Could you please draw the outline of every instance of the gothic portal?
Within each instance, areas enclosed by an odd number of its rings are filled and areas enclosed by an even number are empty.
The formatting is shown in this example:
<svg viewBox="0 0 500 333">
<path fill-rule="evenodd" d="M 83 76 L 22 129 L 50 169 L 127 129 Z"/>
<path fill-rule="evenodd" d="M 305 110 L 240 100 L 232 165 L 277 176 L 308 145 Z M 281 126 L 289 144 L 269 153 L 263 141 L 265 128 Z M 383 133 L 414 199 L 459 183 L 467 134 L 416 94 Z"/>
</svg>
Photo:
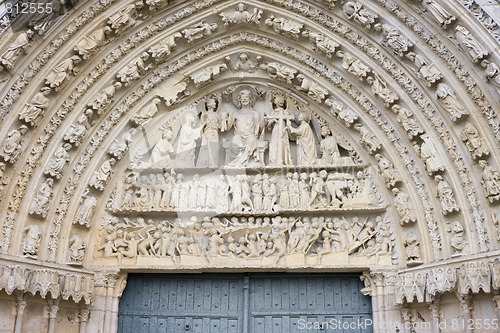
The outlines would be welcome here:
<svg viewBox="0 0 500 333">
<path fill-rule="evenodd" d="M 487 1 L 389 1 L 303 0 L 221 1 L 214 0 L 46 1 L 36 4 L 37 13 L 29 14 L 30 3 L 15 0 L 2 4 L 0 25 L 0 226 L 0 332 L 104 332 L 153 331 L 290 332 L 311 329 L 332 331 L 330 318 L 345 323 L 369 321 L 368 327 L 344 327 L 345 332 L 497 332 L 500 318 L 499 204 L 500 200 L 499 120 L 500 74 L 499 63 L 500 9 Z"/>
</svg>

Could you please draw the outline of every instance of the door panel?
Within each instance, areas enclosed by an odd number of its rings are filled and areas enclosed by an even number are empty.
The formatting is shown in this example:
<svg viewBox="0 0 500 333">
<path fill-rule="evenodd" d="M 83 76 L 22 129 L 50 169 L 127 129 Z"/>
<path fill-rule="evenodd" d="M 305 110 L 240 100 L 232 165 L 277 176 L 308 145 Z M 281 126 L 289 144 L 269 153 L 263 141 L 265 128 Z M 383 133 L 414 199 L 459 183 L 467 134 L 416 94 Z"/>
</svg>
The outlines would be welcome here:
<svg viewBox="0 0 500 333">
<path fill-rule="evenodd" d="M 342 330 L 343 325 L 371 318 L 371 300 L 359 292 L 363 286 L 357 275 L 320 274 L 312 275 L 284 274 L 249 274 L 248 296 L 245 300 L 244 284 L 245 275 L 200 274 L 196 275 L 135 275 L 131 274 L 120 302 L 119 317 L 119 333 L 135 332 L 218 333 L 253 333 L 346 332 L 372 332 L 371 327 L 361 328 L 350 326 Z M 248 330 L 243 329 L 243 319 L 246 313 L 248 320 Z"/>
</svg>

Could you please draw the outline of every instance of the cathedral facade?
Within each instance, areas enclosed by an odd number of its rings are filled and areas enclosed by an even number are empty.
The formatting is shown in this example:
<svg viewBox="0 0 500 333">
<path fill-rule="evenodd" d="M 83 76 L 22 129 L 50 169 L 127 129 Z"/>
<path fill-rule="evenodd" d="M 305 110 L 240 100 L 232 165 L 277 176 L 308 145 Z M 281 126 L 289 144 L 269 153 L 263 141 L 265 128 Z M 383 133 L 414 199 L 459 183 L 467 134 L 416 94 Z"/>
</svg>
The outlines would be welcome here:
<svg viewBox="0 0 500 333">
<path fill-rule="evenodd" d="M 487 1 L 455 1 L 413 0 L 398 1 L 294 0 L 222 1 L 214 0 L 54 1 L 37 2 L 9 1 L 1 6 L 0 47 L 0 332 L 285 332 L 498 332 L 500 323 L 500 68 L 500 7 Z"/>
</svg>

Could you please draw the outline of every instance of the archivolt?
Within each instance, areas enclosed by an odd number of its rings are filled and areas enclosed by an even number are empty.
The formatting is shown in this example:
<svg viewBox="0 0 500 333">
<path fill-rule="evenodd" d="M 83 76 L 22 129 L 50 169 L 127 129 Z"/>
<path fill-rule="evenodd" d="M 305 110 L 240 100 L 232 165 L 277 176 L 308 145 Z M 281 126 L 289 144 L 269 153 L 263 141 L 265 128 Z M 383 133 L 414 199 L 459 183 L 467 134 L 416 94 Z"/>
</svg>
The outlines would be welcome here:
<svg viewBox="0 0 500 333">
<path fill-rule="evenodd" d="M 57 184 L 50 211 L 45 225 L 47 252 L 41 252 L 39 258 L 64 263 L 66 256 L 66 243 L 73 228 L 72 219 L 68 212 L 77 210 L 79 200 L 93 172 L 105 160 L 105 148 L 124 131 L 132 114 L 151 97 L 151 92 L 164 80 L 178 80 L 199 68 L 212 64 L 241 49 L 262 54 L 265 62 L 285 57 L 282 62 L 297 69 L 306 76 L 317 81 L 360 115 L 361 121 L 383 141 L 384 151 L 413 184 L 404 184 L 412 198 L 412 204 L 420 208 L 418 228 L 426 251 L 426 262 L 450 255 L 448 249 L 441 250 L 442 239 L 446 239 L 447 218 L 440 218 L 439 200 L 432 199 L 434 183 L 426 174 L 423 162 L 415 158 L 411 141 L 396 122 L 395 117 L 371 91 L 367 84 L 357 85 L 358 79 L 341 67 L 339 58 L 330 59 L 309 50 L 312 46 L 304 36 L 297 41 L 275 32 L 262 22 L 258 28 L 248 25 L 221 27 L 210 37 L 191 44 L 181 41 L 169 58 L 141 80 L 119 91 L 117 101 L 96 122 L 83 143 L 71 151 L 74 160 L 64 169 L 65 175 Z M 96 94 L 111 83 L 120 69 L 159 40 L 203 20 L 220 22 L 214 15 L 215 1 L 199 1 L 169 6 L 113 39 L 101 52 L 85 62 L 86 67 L 57 94 L 51 94 L 51 104 L 44 117 L 25 139 L 25 148 L 16 165 L 22 171 L 18 174 L 10 166 L 2 178 L 11 180 L 3 194 L 3 252 L 18 255 L 23 227 L 31 223 L 27 210 L 33 192 L 43 180 L 43 167 L 60 145 L 64 130 L 75 121 Z M 480 175 L 471 175 L 472 170 L 480 170 L 469 156 L 459 137 L 463 125 L 453 123 L 435 100 L 435 85 L 426 87 L 410 69 L 411 61 L 393 55 L 379 43 L 380 36 L 372 30 L 368 31 L 344 19 L 339 10 L 327 10 L 318 3 L 267 1 L 254 1 L 246 5 L 264 9 L 263 22 L 269 14 L 303 22 L 306 28 L 320 32 L 341 44 L 341 50 L 353 53 L 388 83 L 388 87 L 400 96 L 399 104 L 413 110 L 426 133 L 442 140 L 439 146 L 440 154 L 448 156 L 446 175 L 462 208 L 461 217 L 468 227 L 471 252 L 488 251 L 488 242 L 492 247 L 493 224 L 483 225 L 484 220 L 491 221 L 492 211 L 480 187 Z M 443 71 L 444 81 L 454 89 L 468 108 L 474 110 L 479 106 L 484 116 L 472 111 L 467 121 L 475 123 L 491 152 L 491 165 L 499 165 L 495 159 L 500 135 L 495 112 L 488 100 L 494 101 L 497 92 L 479 80 L 472 67 L 464 55 L 454 56 L 458 49 L 447 40 L 439 39 L 423 26 L 414 15 L 406 13 L 401 7 L 381 2 L 388 10 L 374 4 L 366 5 L 379 14 L 379 22 L 391 24 L 403 31 L 415 44 L 413 51 L 423 53 Z M 62 21 L 44 38 L 60 33 L 50 42 L 39 42 L 46 45 L 40 53 L 27 55 L 15 70 L 25 69 L 17 82 L 7 81 L 5 88 L 10 86 L 2 101 L 5 133 L 19 126 L 17 115 L 24 101 L 29 100 L 40 87 L 30 82 L 42 81 L 53 67 L 71 54 L 73 45 L 87 32 L 93 30 L 111 14 L 124 7 L 84 3 L 72 16 L 73 22 Z M 236 2 L 219 3 L 216 13 L 232 10 Z M 188 97 L 181 97 L 174 106 L 193 101 Z M 97 232 L 82 231 L 88 238 Z M 99 228 L 99 221 L 93 221 L 93 228 Z M 493 132 L 486 131 L 486 122 Z M 353 138 L 359 136 L 351 130 Z M 111 187 L 101 197 L 111 192 Z M 304 96 L 312 104 L 316 103 Z"/>
</svg>

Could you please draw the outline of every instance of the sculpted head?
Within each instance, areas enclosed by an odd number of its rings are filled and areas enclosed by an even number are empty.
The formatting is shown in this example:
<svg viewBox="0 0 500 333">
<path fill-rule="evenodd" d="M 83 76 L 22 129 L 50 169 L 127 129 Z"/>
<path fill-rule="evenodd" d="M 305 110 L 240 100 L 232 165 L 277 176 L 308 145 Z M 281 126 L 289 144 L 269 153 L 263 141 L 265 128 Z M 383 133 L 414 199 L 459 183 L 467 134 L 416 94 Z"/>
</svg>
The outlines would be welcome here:
<svg viewBox="0 0 500 333">
<path fill-rule="evenodd" d="M 240 107 L 250 105 L 251 101 L 251 94 L 249 90 L 244 89 L 240 91 L 238 97 L 238 101 L 240 105 Z"/>
</svg>

